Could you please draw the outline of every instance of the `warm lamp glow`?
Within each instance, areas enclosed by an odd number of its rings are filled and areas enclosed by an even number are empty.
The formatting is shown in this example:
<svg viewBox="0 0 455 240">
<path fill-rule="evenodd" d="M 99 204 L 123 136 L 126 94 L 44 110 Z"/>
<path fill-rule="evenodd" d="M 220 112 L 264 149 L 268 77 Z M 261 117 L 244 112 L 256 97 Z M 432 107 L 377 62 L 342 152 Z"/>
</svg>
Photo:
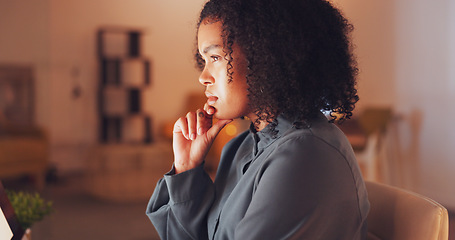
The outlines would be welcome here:
<svg viewBox="0 0 455 240">
<path fill-rule="evenodd" d="M 233 124 L 231 124 L 225 127 L 227 128 L 225 130 L 227 135 L 230 136 L 236 136 L 238 132 L 237 127 Z"/>
</svg>

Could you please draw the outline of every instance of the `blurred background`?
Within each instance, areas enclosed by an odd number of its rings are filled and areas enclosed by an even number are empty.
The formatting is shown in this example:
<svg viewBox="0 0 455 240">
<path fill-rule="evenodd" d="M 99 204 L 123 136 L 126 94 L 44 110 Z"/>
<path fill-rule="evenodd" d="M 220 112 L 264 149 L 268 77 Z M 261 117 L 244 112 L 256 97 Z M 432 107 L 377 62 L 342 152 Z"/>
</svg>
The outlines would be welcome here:
<svg viewBox="0 0 455 240">
<path fill-rule="evenodd" d="M 6 187 L 36 189 L 55 203 L 56 212 L 32 228 L 34 239 L 154 239 L 156 234 L 144 213 L 147 200 L 153 191 L 156 182 L 172 165 L 172 157 L 170 139 L 173 123 L 182 114 L 201 105 L 205 100 L 193 59 L 196 21 L 204 0 L 134 0 L 130 1 L 116 0 L 24 0 L 20 1 L 0 0 L 0 177 Z M 365 178 L 402 187 L 433 198 L 450 210 L 455 210 L 455 174 L 455 128 L 452 124 L 455 114 L 453 104 L 455 97 L 455 0 L 385 0 L 381 1 L 333 0 L 355 27 L 352 38 L 360 69 L 358 86 L 360 99 L 353 120 L 341 125 L 356 150 Z M 207 168 L 213 175 L 222 145 L 249 124 L 238 120 L 224 131 L 208 158 Z"/>
</svg>

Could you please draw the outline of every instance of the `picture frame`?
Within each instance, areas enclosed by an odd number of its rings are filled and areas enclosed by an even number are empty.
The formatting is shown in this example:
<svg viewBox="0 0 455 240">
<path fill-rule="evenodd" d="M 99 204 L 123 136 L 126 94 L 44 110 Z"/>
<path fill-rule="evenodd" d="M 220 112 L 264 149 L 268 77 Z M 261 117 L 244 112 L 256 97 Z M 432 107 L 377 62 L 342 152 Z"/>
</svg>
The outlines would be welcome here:
<svg viewBox="0 0 455 240">
<path fill-rule="evenodd" d="M 34 89 L 33 72 L 32 67 L 19 65 L 8 65 L 0 64 L 0 124 L 28 125 L 32 125 L 34 121 L 34 101 L 35 103 Z"/>
</svg>

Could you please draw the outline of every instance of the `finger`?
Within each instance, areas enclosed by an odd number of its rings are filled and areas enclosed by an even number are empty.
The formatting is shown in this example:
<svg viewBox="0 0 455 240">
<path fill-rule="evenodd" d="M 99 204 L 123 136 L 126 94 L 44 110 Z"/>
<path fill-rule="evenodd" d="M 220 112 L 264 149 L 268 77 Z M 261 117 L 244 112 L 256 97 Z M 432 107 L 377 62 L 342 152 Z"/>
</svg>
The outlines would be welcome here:
<svg viewBox="0 0 455 240">
<path fill-rule="evenodd" d="M 178 119 L 174 125 L 174 128 L 173 133 L 180 133 L 187 139 L 189 139 L 188 134 L 188 126 L 187 119 L 184 117 L 182 117 Z"/>
<path fill-rule="evenodd" d="M 193 140 L 196 139 L 197 133 L 197 120 L 196 113 L 194 112 L 188 112 L 186 116 L 186 117 L 188 124 L 188 135 L 189 139 Z"/>
<path fill-rule="evenodd" d="M 232 122 L 234 120 L 218 120 L 207 132 L 207 136 L 212 140 L 216 137 L 221 130 L 228 124 Z"/>
<path fill-rule="evenodd" d="M 212 125 L 212 116 L 208 115 L 203 109 L 198 109 L 197 112 L 197 134 L 200 135 L 204 134 Z"/>
<path fill-rule="evenodd" d="M 215 113 L 216 109 L 214 107 L 210 106 L 206 103 L 205 102 L 204 109 L 209 115 L 210 116 L 211 116 Z"/>
</svg>

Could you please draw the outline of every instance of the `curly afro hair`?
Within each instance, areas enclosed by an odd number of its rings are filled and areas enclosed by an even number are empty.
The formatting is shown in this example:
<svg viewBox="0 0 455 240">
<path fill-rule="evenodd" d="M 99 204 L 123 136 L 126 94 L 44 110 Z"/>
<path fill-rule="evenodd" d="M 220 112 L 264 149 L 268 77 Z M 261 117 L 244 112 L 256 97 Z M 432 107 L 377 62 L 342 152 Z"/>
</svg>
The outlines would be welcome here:
<svg viewBox="0 0 455 240">
<path fill-rule="evenodd" d="M 330 111 L 331 121 L 342 120 L 351 117 L 355 104 L 358 100 L 356 85 L 357 65 L 352 53 L 349 35 L 353 28 L 338 10 L 325 0 L 212 0 L 206 3 L 200 15 L 198 26 L 205 20 L 216 21 L 222 21 L 222 37 L 224 41 L 224 50 L 229 59 L 227 72 L 231 82 L 233 73 L 232 66 L 232 47 L 235 42 L 245 54 L 248 66 L 247 81 L 250 104 L 259 118 L 256 123 L 263 121 L 273 122 L 279 114 L 283 114 L 286 118 L 302 121 L 312 118 L 320 111 Z M 195 55 L 197 64 L 201 70 L 205 64 L 196 50 Z"/>
</svg>

